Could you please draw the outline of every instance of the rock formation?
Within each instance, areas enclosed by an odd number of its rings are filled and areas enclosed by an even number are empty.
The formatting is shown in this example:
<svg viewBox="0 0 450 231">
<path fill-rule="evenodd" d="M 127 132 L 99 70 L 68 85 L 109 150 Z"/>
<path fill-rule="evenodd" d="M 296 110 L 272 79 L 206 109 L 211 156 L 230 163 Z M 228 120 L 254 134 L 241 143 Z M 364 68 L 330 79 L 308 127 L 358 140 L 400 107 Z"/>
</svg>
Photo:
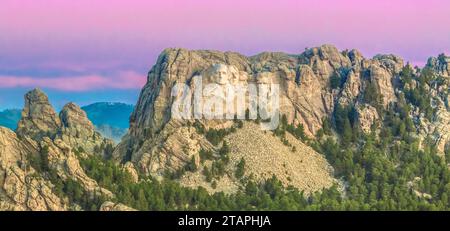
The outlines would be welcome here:
<svg viewBox="0 0 450 231">
<path fill-rule="evenodd" d="M 94 154 L 103 155 L 102 150 L 108 145 L 113 145 L 113 141 L 103 138 L 95 129 L 91 121 L 88 120 L 86 113 L 73 103 L 69 103 L 65 105 L 58 116 L 51 105 L 46 95 L 40 89 L 35 89 L 25 94 L 25 106 L 22 113 L 22 117 L 19 122 L 17 130 L 17 134 L 22 137 L 27 137 L 39 141 L 45 137 L 52 139 L 60 139 L 73 149 L 77 149 L 81 147 L 83 151 L 89 154 Z"/>
<path fill-rule="evenodd" d="M 290 125 L 302 124 L 307 135 L 312 138 L 321 127 L 324 119 L 332 117 L 336 105 L 355 106 L 358 122 L 364 132 L 369 132 L 373 124 L 380 122 L 381 117 L 377 107 L 388 108 L 398 101 L 396 86 L 397 79 L 404 66 L 403 59 L 394 55 L 377 55 L 370 59 L 364 58 L 358 50 L 340 51 L 332 45 L 324 45 L 319 47 L 311 48 L 298 55 L 292 55 L 281 53 L 265 52 L 251 57 L 247 57 L 233 52 L 205 51 L 194 51 L 183 49 L 165 49 L 149 73 L 147 83 L 142 90 L 138 102 L 130 119 L 129 133 L 116 148 L 113 156 L 119 161 L 132 161 L 142 173 L 161 177 L 165 171 L 175 171 L 188 163 L 192 158 L 197 161 L 199 149 L 213 150 L 217 148 L 200 135 L 190 126 L 195 120 L 175 120 L 171 112 L 171 107 L 174 102 L 171 91 L 176 83 L 185 83 L 195 90 L 195 77 L 200 76 L 205 81 L 219 84 L 234 83 L 246 84 L 267 82 L 280 84 L 280 112 L 285 115 Z M 448 124 L 445 120 L 448 109 L 444 109 L 439 123 L 430 130 L 436 131 L 440 146 L 445 145 L 448 140 L 448 132 L 443 131 Z M 444 75 L 448 72 L 448 59 L 441 57 L 437 59 L 430 59 L 428 66 L 431 66 Z M 199 119 L 200 123 L 207 129 L 214 128 L 226 128 L 230 126 L 223 121 Z M 380 98 L 372 99 L 369 94 L 379 94 Z M 207 96 L 203 95 L 203 100 L 208 100 Z"/>
<path fill-rule="evenodd" d="M 54 187 L 50 181 L 45 179 L 42 174 L 32 167 L 31 159 L 40 159 L 48 164 L 47 168 L 55 172 L 57 177 L 65 181 L 70 179 L 79 183 L 92 196 L 101 195 L 107 198 L 115 197 L 110 191 L 100 187 L 96 181 L 87 176 L 84 170 L 81 166 L 76 152 L 80 155 L 103 154 L 104 148 L 108 145 L 113 145 L 112 141 L 105 139 L 95 131 L 91 122 L 87 119 L 86 115 L 79 107 L 72 103 L 66 104 L 58 117 L 45 94 L 40 89 L 35 89 L 25 94 L 25 106 L 22 113 L 22 117 L 19 122 L 16 133 L 0 126 L 0 184 L 2 188 L 0 192 L 0 210 L 66 210 L 74 206 L 68 204 L 67 199 L 56 196 L 53 191 Z M 99 153 L 95 153 L 97 149 Z"/>
<path fill-rule="evenodd" d="M 27 158 L 37 152 L 37 143 L 31 140 L 21 141 L 16 134 L 8 129 L 0 127 L 0 210 L 30 210 L 34 211 L 61 210 L 65 210 L 69 207 L 66 202 L 54 194 L 52 190 L 53 186 L 51 182 L 47 181 L 37 174 L 35 170 L 29 165 Z"/>
<path fill-rule="evenodd" d="M 29 136 L 30 138 L 38 140 L 46 136 L 50 137 L 54 136 L 57 132 L 61 125 L 61 122 L 59 118 L 53 108 L 50 104 L 46 95 L 39 89 L 35 89 L 25 94 L 25 106 L 22 112 L 22 116 L 20 120 L 16 131 L 19 136 Z"/>
<path fill-rule="evenodd" d="M 369 105 L 358 105 L 356 106 L 357 110 L 359 124 L 363 132 L 368 133 L 370 132 L 373 125 L 377 122 L 379 122 L 379 117 L 378 113 L 374 107 Z"/>
<path fill-rule="evenodd" d="M 62 125 L 58 134 L 59 138 L 71 147 L 75 148 L 82 147 L 85 152 L 90 153 L 96 154 L 103 155 L 103 153 L 94 153 L 103 150 L 99 147 L 104 147 L 108 145 L 113 145 L 113 142 L 111 140 L 105 139 L 99 134 L 101 133 L 96 132 L 94 126 L 91 121 L 87 118 L 86 114 L 80 107 L 73 103 L 67 103 L 63 108 L 60 113 L 59 117 Z"/>
<path fill-rule="evenodd" d="M 49 167 L 56 170 L 56 172 L 60 178 L 65 179 L 69 178 L 74 180 L 80 183 L 87 192 L 94 194 L 95 193 L 102 194 L 108 197 L 113 197 L 113 195 L 110 191 L 100 187 L 96 181 L 87 176 L 83 169 L 81 167 L 77 156 L 73 153 L 72 148 L 63 141 L 64 140 L 58 139 L 52 140 L 48 137 L 44 137 L 40 145 L 42 147 L 46 147 L 48 150 L 48 157 Z"/>
<path fill-rule="evenodd" d="M 432 69 L 438 74 L 443 76 L 448 77 L 450 76 L 450 57 L 449 57 L 442 54 L 438 56 L 440 57 L 432 57 L 428 59 L 426 66 L 431 68 Z"/>
<path fill-rule="evenodd" d="M 322 118 L 330 115 L 338 99 L 346 98 L 342 101 L 354 101 L 359 99 L 368 81 L 374 81 L 383 98 L 385 105 L 395 100 L 394 89 L 392 83 L 393 76 L 401 70 L 403 62 L 399 57 L 391 55 L 382 55 L 376 56 L 372 59 L 364 59 L 357 50 L 346 53 L 340 52 L 330 44 L 310 49 L 299 55 L 291 55 L 280 53 L 263 53 L 249 58 L 232 52 L 202 51 L 191 51 L 183 49 L 167 49 L 160 55 L 156 64 L 149 73 L 148 82 L 143 88 L 136 108 L 131 117 L 130 126 L 130 135 L 138 139 L 145 137 L 144 130 L 151 134 L 160 130 L 170 119 L 170 90 L 175 82 L 189 82 L 196 73 L 204 74 L 213 65 L 219 63 L 230 66 L 242 75 L 251 76 L 250 80 L 258 78 L 262 72 L 268 72 L 276 82 L 282 86 L 282 97 L 287 98 L 281 104 L 283 114 L 289 114 L 290 122 L 303 123 L 308 134 L 314 135 L 321 126 Z M 341 79 L 346 79 L 342 93 L 330 90 L 330 78 L 334 75 L 338 75 Z M 131 149 L 136 152 L 138 148 L 132 145 Z"/>
<path fill-rule="evenodd" d="M 129 207 L 120 203 L 115 203 L 108 201 L 107 201 L 103 203 L 100 208 L 100 211 L 135 211 L 137 210 L 130 207 Z"/>
<path fill-rule="evenodd" d="M 385 81 L 391 79 L 393 72 L 383 69 L 388 67 L 381 65 L 388 61 L 374 61 L 362 68 L 364 59 L 358 56 L 353 57 L 354 65 L 348 56 L 342 54 L 333 46 L 326 45 L 318 48 L 313 48 L 300 55 L 289 55 L 281 53 L 264 53 L 251 57 L 246 57 L 239 54 L 230 52 L 202 51 L 190 51 L 182 49 L 166 49 L 159 57 L 157 63 L 150 72 L 148 78 L 148 83 L 144 86 L 134 112 L 131 116 L 129 134 L 114 152 L 117 159 L 130 160 L 137 164 L 138 169 L 148 174 L 161 175 L 165 170 L 174 171 L 183 166 L 193 158 L 198 160 L 198 150 L 203 149 L 212 150 L 212 145 L 201 135 L 196 134 L 195 129 L 191 128 L 182 122 L 173 120 L 170 112 L 172 103 L 171 96 L 171 90 L 175 83 L 186 83 L 193 82 L 192 78 L 197 75 L 202 75 L 206 81 L 216 81 L 219 85 L 234 81 L 242 82 L 243 84 L 269 82 L 279 84 L 281 89 L 280 102 L 280 111 L 287 116 L 289 123 L 302 123 L 311 137 L 321 127 L 323 117 L 330 116 L 340 92 L 329 90 L 329 83 L 331 75 L 348 75 L 343 71 L 355 66 L 355 72 L 360 73 L 369 66 L 378 71 L 373 73 L 373 80 L 379 83 L 380 91 L 385 92 L 388 100 L 393 91 L 392 86 Z M 348 84 L 346 98 L 350 101 L 356 100 L 362 87 L 361 80 L 356 77 L 351 77 L 355 82 Z M 212 121 L 201 121 L 206 128 L 214 126 Z M 380 57 L 380 60 L 390 59 L 388 57 Z M 228 75 L 228 80 L 223 78 Z"/>
<path fill-rule="evenodd" d="M 139 180 L 139 175 L 132 162 L 127 162 L 123 165 L 122 169 L 130 174 L 131 178 L 132 178 L 132 182 L 137 183 Z"/>
</svg>

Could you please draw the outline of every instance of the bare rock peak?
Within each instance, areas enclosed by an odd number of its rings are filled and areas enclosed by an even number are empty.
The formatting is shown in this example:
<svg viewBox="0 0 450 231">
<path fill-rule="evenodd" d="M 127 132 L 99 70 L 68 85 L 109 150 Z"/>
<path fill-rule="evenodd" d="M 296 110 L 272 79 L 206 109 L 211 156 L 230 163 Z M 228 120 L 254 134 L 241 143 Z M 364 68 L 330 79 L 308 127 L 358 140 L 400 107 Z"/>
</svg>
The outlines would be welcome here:
<svg viewBox="0 0 450 231">
<path fill-rule="evenodd" d="M 445 76 L 450 76 L 450 56 L 446 56 L 445 54 L 441 54 L 437 57 L 430 57 L 427 62 L 426 67 L 428 67 L 435 71 L 439 74 Z"/>
<path fill-rule="evenodd" d="M 63 108 L 60 113 L 60 118 L 64 127 L 70 127 L 80 125 L 84 126 L 89 129 L 94 129 L 94 127 L 92 123 L 88 118 L 86 112 L 79 107 L 79 106 L 72 102 L 66 104 Z"/>
<path fill-rule="evenodd" d="M 48 101 L 48 98 L 46 94 L 39 88 L 36 88 L 26 93 L 25 98 L 26 98 L 32 101 L 39 101 L 37 102 L 44 101 Z"/>
<path fill-rule="evenodd" d="M 22 112 L 22 116 L 18 124 L 17 131 L 18 134 L 24 136 L 28 136 L 39 139 L 48 134 L 52 134 L 56 133 L 57 129 L 60 127 L 61 123 L 55 111 L 49 101 L 47 95 L 43 91 L 38 88 L 34 89 L 25 94 L 25 104 L 24 108 Z"/>
</svg>

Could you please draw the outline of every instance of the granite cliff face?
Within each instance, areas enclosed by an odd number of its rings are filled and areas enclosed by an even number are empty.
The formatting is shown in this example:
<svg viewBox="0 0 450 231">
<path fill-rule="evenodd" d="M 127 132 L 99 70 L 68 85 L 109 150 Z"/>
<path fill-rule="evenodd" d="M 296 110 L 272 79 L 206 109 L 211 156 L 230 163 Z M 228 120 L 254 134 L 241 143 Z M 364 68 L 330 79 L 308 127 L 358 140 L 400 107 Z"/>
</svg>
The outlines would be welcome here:
<svg viewBox="0 0 450 231">
<path fill-rule="evenodd" d="M 450 57 L 441 54 L 437 58 L 433 57 L 428 60 L 426 67 L 430 68 L 439 78 L 435 81 L 428 83 L 426 83 L 424 87 L 428 90 L 431 97 L 431 104 L 436 111 L 433 116 L 433 122 L 423 118 L 422 114 L 416 112 L 415 117 L 419 119 L 421 124 L 420 131 L 422 136 L 426 136 L 431 135 L 431 139 L 435 143 L 440 154 L 444 153 L 446 151 L 450 151 L 450 100 L 449 96 L 450 88 Z"/>
<path fill-rule="evenodd" d="M 381 95 L 380 104 L 386 108 L 392 103 L 397 101 L 394 84 L 394 80 L 404 66 L 403 60 L 395 55 L 379 55 L 367 60 L 356 50 L 340 52 L 332 45 L 323 46 L 309 49 L 298 55 L 266 52 L 252 57 L 248 57 L 232 52 L 204 51 L 193 51 L 182 49 L 165 49 L 149 73 L 147 83 L 142 90 L 136 107 L 130 118 L 129 133 L 116 148 L 114 155 L 117 160 L 134 162 L 142 173 L 160 176 L 167 170 L 174 171 L 182 167 L 193 158 L 198 161 L 198 151 L 202 149 L 207 150 L 217 150 L 202 134 L 198 135 L 190 125 L 195 120 L 183 121 L 173 119 L 171 113 L 172 100 L 171 91 L 175 83 L 186 83 L 195 89 L 193 77 L 200 75 L 206 81 L 220 83 L 221 74 L 228 76 L 228 81 L 242 84 L 259 83 L 277 83 L 280 87 L 280 112 L 285 115 L 289 124 L 303 124 L 306 135 L 312 138 L 322 126 L 323 120 L 332 117 L 336 105 L 356 105 L 359 121 L 364 131 L 369 132 L 372 124 L 380 118 L 376 109 L 365 103 L 365 93 L 367 88 L 371 88 Z M 231 127 L 228 122 L 203 120 L 199 120 L 206 129 L 217 129 Z M 334 78 L 338 84 L 333 87 Z M 306 174 L 300 177 L 312 177 Z M 325 163 L 322 168 L 327 168 Z"/>
<path fill-rule="evenodd" d="M 37 153 L 39 148 L 37 143 L 30 139 L 20 140 L 15 133 L 8 129 L 0 127 L 0 210 L 31 210 L 35 211 L 58 210 L 67 210 L 68 204 L 63 200 L 54 194 L 52 190 L 53 184 L 40 176 L 29 164 L 28 159 L 29 155 Z"/>
<path fill-rule="evenodd" d="M 363 57 L 358 50 L 340 51 L 332 45 L 324 45 L 319 47 L 311 48 L 298 55 L 268 52 L 249 57 L 233 52 L 205 51 L 205 50 L 194 51 L 183 49 L 167 49 L 163 51 L 148 75 L 147 83 L 142 90 L 138 102 L 130 119 L 129 133 L 118 146 L 113 154 L 118 161 L 133 161 L 141 172 L 152 175 L 161 176 L 166 171 L 175 171 L 194 159 L 198 166 L 198 151 L 202 149 L 207 150 L 215 150 L 219 147 L 213 145 L 202 135 L 197 134 L 191 126 L 194 120 L 176 121 L 171 114 L 171 107 L 174 102 L 170 92 L 176 83 L 185 83 L 195 90 L 192 79 L 196 76 L 202 76 L 203 80 L 220 79 L 220 75 L 227 75 L 230 82 L 234 81 L 242 84 L 257 83 L 278 83 L 280 87 L 280 110 L 287 118 L 287 122 L 294 125 L 303 124 L 306 135 L 312 138 L 322 126 L 324 119 L 332 118 L 337 105 L 354 107 L 357 121 L 363 132 L 369 133 L 382 118 L 379 110 L 386 110 L 399 100 L 398 82 L 400 73 L 405 66 L 404 62 L 400 57 L 393 55 L 377 55 L 370 59 Z M 447 97 L 446 99 L 441 98 L 442 103 L 434 122 L 416 123 L 419 136 L 426 137 L 433 136 L 438 145 L 440 152 L 444 152 L 444 147 L 449 141 L 448 134 L 448 85 L 441 86 L 434 94 Z M 431 58 L 427 66 L 432 67 L 436 75 L 441 75 L 448 79 L 448 57 Z M 200 123 L 207 129 L 229 128 L 230 124 L 223 121 L 210 121 L 201 119 Z M 424 118 L 420 113 L 410 117 Z M 373 99 L 373 94 L 381 96 Z M 307 174 L 301 177 L 312 177 Z"/>
<path fill-rule="evenodd" d="M 196 73 L 204 73 L 213 65 L 219 63 L 226 65 L 237 72 L 242 76 L 247 76 L 249 82 L 254 82 L 260 77 L 265 75 L 282 86 L 282 113 L 287 114 L 289 122 L 303 123 L 307 132 L 312 136 L 321 126 L 323 117 L 331 114 L 336 103 L 354 103 L 363 97 L 363 93 L 368 84 L 373 82 L 383 97 L 383 104 L 386 105 L 396 100 L 393 85 L 393 77 L 403 68 L 403 59 L 393 55 L 379 55 L 371 59 L 365 59 L 358 51 L 340 52 L 330 44 L 310 49 L 299 55 L 291 55 L 280 53 L 263 53 L 249 58 L 236 53 L 211 51 L 191 51 L 183 49 L 167 49 L 160 55 L 156 64 L 149 73 L 148 82 L 144 87 L 135 110 L 131 116 L 130 125 L 130 135 L 139 139 L 144 137 L 144 130 L 151 134 L 160 130 L 170 119 L 170 91 L 175 82 L 188 82 Z M 330 78 L 338 76 L 344 83 L 342 90 L 330 89 Z"/>
<path fill-rule="evenodd" d="M 438 74 L 443 76 L 448 77 L 450 76 L 450 57 L 446 56 L 443 54 L 442 54 L 437 57 L 432 57 L 428 59 L 426 66 L 431 68 Z"/>
</svg>

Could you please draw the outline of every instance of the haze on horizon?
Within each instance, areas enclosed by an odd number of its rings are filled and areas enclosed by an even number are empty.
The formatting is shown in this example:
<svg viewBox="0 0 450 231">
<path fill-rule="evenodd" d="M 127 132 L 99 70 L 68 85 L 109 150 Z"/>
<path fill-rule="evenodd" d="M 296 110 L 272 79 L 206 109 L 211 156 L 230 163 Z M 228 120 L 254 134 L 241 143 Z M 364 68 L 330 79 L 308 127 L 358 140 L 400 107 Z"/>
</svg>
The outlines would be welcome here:
<svg viewBox="0 0 450 231">
<path fill-rule="evenodd" d="M 301 1 L 287 0 L 272 1 L 260 0 L 238 1 L 184 0 L 89 0 L 67 1 L 45 0 L 3 0 L 0 12 L 0 110 L 7 108 L 21 108 L 23 104 L 23 93 L 35 87 L 40 87 L 48 93 L 51 101 L 57 108 L 70 101 L 83 105 L 100 101 L 117 101 L 134 104 L 146 79 L 146 74 L 154 63 L 159 53 L 166 47 L 182 47 L 190 49 L 200 49 L 229 50 L 251 55 L 266 51 L 281 51 L 294 54 L 302 53 L 306 48 L 330 43 L 341 49 L 359 49 L 367 58 L 379 53 L 393 53 L 416 65 L 422 66 L 428 57 L 450 52 L 450 0 L 369 0 L 365 1 L 351 0 L 334 1 L 330 0 Z"/>
</svg>

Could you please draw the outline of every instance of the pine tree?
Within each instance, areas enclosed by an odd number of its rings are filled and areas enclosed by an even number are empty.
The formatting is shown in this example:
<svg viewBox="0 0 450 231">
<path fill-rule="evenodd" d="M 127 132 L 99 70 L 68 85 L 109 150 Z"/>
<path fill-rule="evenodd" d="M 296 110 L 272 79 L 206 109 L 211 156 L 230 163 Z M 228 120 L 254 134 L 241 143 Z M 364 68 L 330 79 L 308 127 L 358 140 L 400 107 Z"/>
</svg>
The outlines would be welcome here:
<svg viewBox="0 0 450 231">
<path fill-rule="evenodd" d="M 330 78 L 330 88 L 332 89 L 336 89 L 340 87 L 341 87 L 341 81 L 342 81 L 340 76 L 338 74 L 334 73 Z"/>
<path fill-rule="evenodd" d="M 43 146 L 40 152 L 40 156 L 41 162 L 40 160 L 41 167 L 39 168 L 43 171 L 48 172 L 49 170 L 49 161 L 48 157 L 49 151 L 48 146 Z"/>
<path fill-rule="evenodd" d="M 342 136 L 344 145 L 348 145 L 352 140 L 353 134 L 353 132 L 352 128 L 350 124 L 350 120 L 347 118 L 348 119 L 344 119 L 343 132 Z"/>
<path fill-rule="evenodd" d="M 137 200 L 137 204 L 138 204 L 137 208 L 140 210 L 148 210 L 148 202 L 147 202 L 145 194 L 143 189 L 141 188 L 138 193 Z"/>
<path fill-rule="evenodd" d="M 243 177 L 245 172 L 245 161 L 242 157 L 241 159 L 237 165 L 236 168 L 235 175 L 237 179 L 239 179 Z"/>
</svg>

